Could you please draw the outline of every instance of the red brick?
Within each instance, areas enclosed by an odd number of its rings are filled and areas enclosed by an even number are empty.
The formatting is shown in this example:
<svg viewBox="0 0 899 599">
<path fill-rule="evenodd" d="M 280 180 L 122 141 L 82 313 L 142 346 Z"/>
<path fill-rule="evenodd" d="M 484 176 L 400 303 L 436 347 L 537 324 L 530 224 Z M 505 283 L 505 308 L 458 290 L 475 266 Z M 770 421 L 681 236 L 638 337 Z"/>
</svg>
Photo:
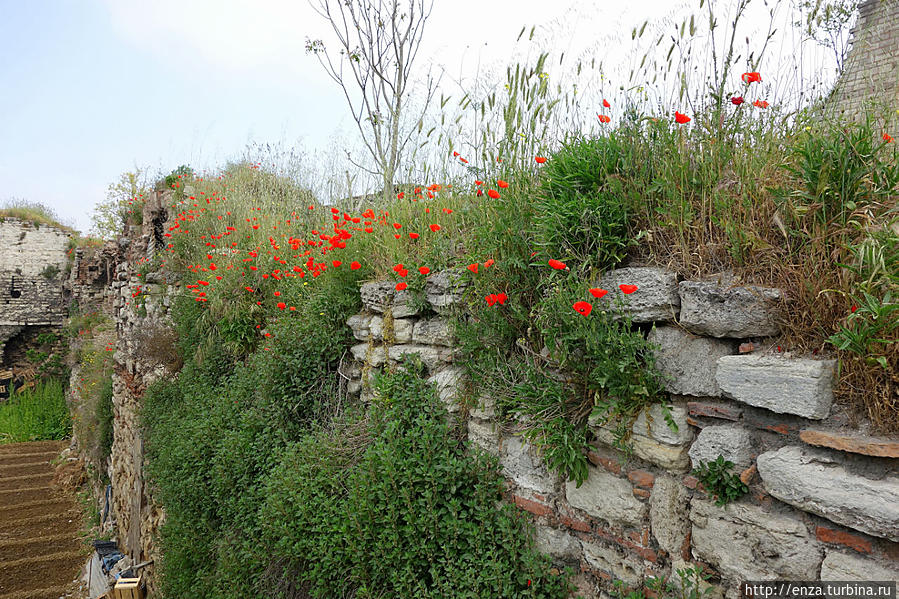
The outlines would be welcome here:
<svg viewBox="0 0 899 599">
<path fill-rule="evenodd" d="M 743 471 L 740 475 L 740 479 L 743 483 L 748 485 L 754 476 L 757 471 L 757 467 L 754 462 L 752 465 Z"/>
<path fill-rule="evenodd" d="M 594 465 L 602 467 L 612 473 L 617 475 L 621 473 L 621 464 L 615 460 L 602 456 L 594 452 L 587 451 L 588 460 L 592 462 Z"/>
<path fill-rule="evenodd" d="M 899 442 L 887 439 L 849 433 L 840 433 L 809 429 L 800 431 L 800 439 L 810 445 L 822 446 L 843 451 L 881 457 L 899 458 Z"/>
<path fill-rule="evenodd" d="M 544 516 L 552 513 L 552 510 L 544 504 L 534 501 L 515 495 L 513 498 L 516 505 L 529 512 L 538 516 Z"/>
<path fill-rule="evenodd" d="M 681 547 L 681 556 L 684 561 L 689 561 L 692 559 L 691 550 L 692 534 L 692 530 L 688 530 L 683 543 Z"/>
<path fill-rule="evenodd" d="M 872 549 L 872 545 L 870 541 L 858 535 L 839 530 L 820 526 L 816 526 L 816 538 L 820 541 L 827 543 L 840 544 L 855 550 L 861 553 L 871 553 Z"/>
<path fill-rule="evenodd" d="M 683 483 L 687 488 L 692 489 L 697 489 L 699 482 L 697 478 L 693 476 L 688 475 L 683 478 Z"/>
<path fill-rule="evenodd" d="M 639 487 L 652 488 L 654 481 L 654 475 L 644 470 L 632 470 L 627 474 L 628 479 L 635 485 Z"/>
<path fill-rule="evenodd" d="M 565 516 L 560 516 L 560 522 L 565 526 L 571 529 L 583 532 L 590 532 L 592 528 L 590 524 L 586 522 L 579 520 L 573 519 L 569 517 Z"/>
<path fill-rule="evenodd" d="M 695 417 L 699 416 L 723 419 L 734 421 L 739 420 L 743 410 L 726 404 L 706 402 L 688 402 L 687 405 L 689 415 Z"/>
<path fill-rule="evenodd" d="M 647 490 L 642 488 L 634 488 L 633 493 L 635 497 L 645 499 L 649 498 L 651 493 Z"/>
<path fill-rule="evenodd" d="M 769 425 L 761 427 L 764 430 L 777 433 L 783 435 L 789 435 L 791 431 L 789 427 L 785 424 L 778 425 Z"/>
</svg>

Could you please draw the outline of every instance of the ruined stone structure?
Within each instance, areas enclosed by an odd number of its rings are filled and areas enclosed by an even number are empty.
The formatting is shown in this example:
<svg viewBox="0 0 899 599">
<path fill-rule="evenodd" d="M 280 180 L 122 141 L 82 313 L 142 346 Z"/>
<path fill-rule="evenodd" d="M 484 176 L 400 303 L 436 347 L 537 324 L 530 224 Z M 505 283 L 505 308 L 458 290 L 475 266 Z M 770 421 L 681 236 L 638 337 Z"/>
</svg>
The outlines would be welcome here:
<svg viewBox="0 0 899 599">
<path fill-rule="evenodd" d="M 837 113 L 852 119 L 858 118 L 867 101 L 874 100 L 887 110 L 892 123 L 887 123 L 887 129 L 894 127 L 899 121 L 896 111 L 899 107 L 899 13 L 899 0 L 862 0 L 859 5 L 858 19 L 851 35 L 852 46 L 841 76 L 835 88 L 832 100 L 832 109 Z"/>
<path fill-rule="evenodd" d="M 720 578 L 712 596 L 739 597 L 739 582 L 750 580 L 899 580 L 899 440 L 871 437 L 851 428 L 832 395 L 835 360 L 780 354 L 769 338 L 778 333 L 776 309 L 782 290 L 739 285 L 725 280 L 680 281 L 675 273 L 655 268 L 627 268 L 607 273 L 598 286 L 615 290 L 620 282 L 638 285 L 639 293 L 625 297 L 633 322 L 655 324 L 648 337 L 657 347 L 657 365 L 667 376 L 668 404 L 679 430 L 668 428 L 658 404 L 647 410 L 632 424 L 632 456 L 614 449 L 612 430 L 594 421 L 589 476 L 580 487 L 547 470 L 539 454 L 520 434 L 520 423 L 498 420 L 491 397 L 481 397 L 477 406 L 467 410 L 458 403 L 464 392 L 463 370 L 455 361 L 453 331 L 444 316 L 461 297 L 464 278 L 448 273 L 432 274 L 426 285 L 424 306 L 390 282 L 369 282 L 360 289 L 365 310 L 347 321 L 359 343 L 351 348 L 356 361 L 342 369 L 348 392 L 371 398 L 370 375 L 409 354 L 417 354 L 451 413 L 467 427 L 469 442 L 497 456 L 507 481 L 507 498 L 532 515 L 538 546 L 560 566 L 573 566 L 579 591 L 587 598 L 600 597 L 600 585 L 617 579 L 638 588 L 654 575 L 670 575 L 687 564 L 702 563 Z M 690 471 L 702 462 L 713 461 L 720 455 L 733 463 L 751 492 L 726 508 L 718 507 Z"/>
</svg>

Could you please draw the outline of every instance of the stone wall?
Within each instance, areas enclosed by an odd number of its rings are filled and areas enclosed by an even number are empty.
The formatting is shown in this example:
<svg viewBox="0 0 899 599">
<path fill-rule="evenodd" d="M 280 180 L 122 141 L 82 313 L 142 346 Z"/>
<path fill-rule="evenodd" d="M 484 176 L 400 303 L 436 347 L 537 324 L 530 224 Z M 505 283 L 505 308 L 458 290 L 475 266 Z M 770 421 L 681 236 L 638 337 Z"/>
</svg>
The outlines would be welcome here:
<svg viewBox="0 0 899 599">
<path fill-rule="evenodd" d="M 874 100 L 887 108 L 891 121 L 887 126 L 887 132 L 899 122 L 895 111 L 899 103 L 899 78 L 896 74 L 899 70 L 899 0 L 862 0 L 859 5 L 858 19 L 851 33 L 852 45 L 841 76 L 835 88 L 832 100 L 832 107 L 837 114 L 841 113 L 851 119 L 858 118 L 867 101 Z"/>
<path fill-rule="evenodd" d="M 360 289 L 365 310 L 347 321 L 359 343 L 351 348 L 354 361 L 340 370 L 348 392 L 371 398 L 370 375 L 408 354 L 418 354 L 453 416 L 466 424 L 469 442 L 498 456 L 508 486 L 508 499 L 530 513 L 536 528 L 536 543 L 560 566 L 574 567 L 578 589 L 588 598 L 596 597 L 616 579 L 638 588 L 652 575 L 669 575 L 688 564 L 698 564 L 713 576 L 715 596 L 737 597 L 739 581 L 770 579 L 813 580 L 899 580 L 899 439 L 873 438 L 848 426 L 848 420 L 832 399 L 835 360 L 783 354 L 770 338 L 778 332 L 777 306 L 785 298 L 781 290 L 744 285 L 727 278 L 680 282 L 676 274 L 653 268 L 629 268 L 608 273 L 599 285 L 610 290 L 625 282 L 638 285 L 638 292 L 624 298 L 634 323 L 654 323 L 648 338 L 657 345 L 658 366 L 667 376 L 668 404 L 679 430 L 670 430 L 658 405 L 646 411 L 632 424 L 632 456 L 614 450 L 612 431 L 593 423 L 589 476 L 580 487 L 547 470 L 535 449 L 517 433 L 518 423 L 498 420 L 490 397 L 481 397 L 473 410 L 459 405 L 465 386 L 447 314 L 461 298 L 465 285 L 452 273 L 433 274 L 426 283 L 423 301 L 387 282 L 369 282 Z M 718 507 L 689 472 L 702 461 L 714 461 L 720 454 L 732 462 L 751 492 L 726 508 Z"/>
</svg>

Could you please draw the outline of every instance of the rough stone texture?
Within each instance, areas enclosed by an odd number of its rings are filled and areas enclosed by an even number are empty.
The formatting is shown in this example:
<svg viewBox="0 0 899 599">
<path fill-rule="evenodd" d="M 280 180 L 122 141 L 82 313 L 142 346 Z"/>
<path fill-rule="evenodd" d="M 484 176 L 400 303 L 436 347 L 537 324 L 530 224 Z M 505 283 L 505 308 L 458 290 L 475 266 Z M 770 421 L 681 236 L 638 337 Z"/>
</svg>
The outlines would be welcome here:
<svg viewBox="0 0 899 599">
<path fill-rule="evenodd" d="M 734 354 L 734 342 L 694 336 L 677 327 L 665 327 L 654 328 L 647 337 L 648 342 L 661 346 L 659 350 L 655 351 L 656 365 L 661 372 L 669 377 L 665 382 L 665 389 L 674 394 L 708 397 L 720 396 L 721 390 L 715 379 L 717 361 L 720 357 Z"/>
<path fill-rule="evenodd" d="M 664 269 L 652 267 L 633 267 L 609 271 L 602 276 L 597 286 L 610 292 L 599 302 L 607 306 L 620 298 L 624 304 L 624 312 L 635 322 L 672 322 L 676 319 L 680 305 L 676 273 Z M 631 294 L 623 294 L 618 287 L 622 284 L 636 285 L 639 289 Z"/>
<path fill-rule="evenodd" d="M 840 432 L 809 429 L 800 431 L 800 439 L 810 445 L 826 447 L 847 452 L 879 457 L 899 458 L 899 441 L 873 437 L 852 432 Z"/>
<path fill-rule="evenodd" d="M 812 419 L 823 419 L 828 416 L 833 398 L 832 388 L 836 361 L 789 358 L 748 354 L 722 357 L 718 361 L 716 379 L 724 395 L 750 405 L 767 409 L 779 413 L 793 414 Z"/>
<path fill-rule="evenodd" d="M 448 314 L 461 300 L 468 284 L 463 271 L 453 270 L 445 270 L 431 275 L 425 283 L 425 298 L 437 313 Z"/>
<path fill-rule="evenodd" d="M 894 541 L 899 541 L 899 477 L 888 475 L 879 480 L 873 480 L 852 472 L 825 453 L 798 446 L 790 446 L 762 454 L 757 458 L 758 471 L 767 492 L 777 498 L 798 508 L 818 515 L 845 526 Z"/>
<path fill-rule="evenodd" d="M 560 562 L 577 562 L 580 556 L 581 545 L 579 541 L 567 532 L 542 525 L 535 526 L 535 540 L 536 546 L 539 551 L 548 555 L 555 561 Z"/>
<path fill-rule="evenodd" d="M 693 433 L 686 420 L 686 408 L 681 405 L 670 406 L 673 418 L 678 427 L 677 434 L 670 429 L 662 416 L 661 409 L 658 405 L 654 405 L 638 417 L 633 426 L 629 442 L 636 456 L 672 472 L 683 472 L 689 469 L 690 462 L 688 454 L 689 444 L 693 437 Z M 592 431 L 599 442 L 612 447 L 615 440 L 613 430 L 606 425 L 600 426 L 592 425 Z M 647 412 L 651 418 L 646 417 Z"/>
<path fill-rule="evenodd" d="M 451 326 L 445 319 L 438 318 L 416 321 L 412 335 L 412 341 L 419 344 L 451 346 L 454 344 L 454 338 Z"/>
<path fill-rule="evenodd" d="M 361 343 L 350 347 L 351 353 L 355 359 L 361 362 L 366 363 L 374 367 L 382 366 L 386 361 L 386 352 L 383 346 L 370 346 L 369 343 Z"/>
<path fill-rule="evenodd" d="M 514 436 L 502 439 L 500 454 L 500 463 L 504 475 L 515 482 L 519 486 L 545 495 L 554 492 L 556 477 L 548 472 L 541 458 L 537 453 L 536 449 L 519 437 Z"/>
<path fill-rule="evenodd" d="M 737 425 L 718 425 L 703 428 L 690 448 L 689 455 L 694 468 L 699 467 L 700 462 L 711 462 L 716 460 L 719 455 L 734 463 L 736 469 L 743 470 L 752 464 L 754 452 L 752 438 L 749 431 Z"/>
<path fill-rule="evenodd" d="M 495 400 L 493 397 L 485 396 L 481 396 L 478 401 L 477 405 L 471 408 L 470 415 L 473 417 L 481 419 L 491 419 L 495 417 Z"/>
<path fill-rule="evenodd" d="M 360 293 L 364 307 L 371 312 L 384 313 L 389 307 L 394 318 L 402 318 L 418 314 L 418 309 L 413 305 L 414 299 L 410 291 L 396 291 L 395 283 L 388 281 L 373 281 L 364 283 L 360 288 Z"/>
<path fill-rule="evenodd" d="M 834 550 L 827 550 L 821 569 L 820 580 L 843 581 L 899 581 L 899 564 L 881 564 L 869 558 L 846 553 Z"/>
<path fill-rule="evenodd" d="M 585 560 L 591 567 L 611 575 L 614 579 L 623 580 L 627 585 L 637 586 L 643 583 L 643 565 L 642 561 L 613 548 L 587 542 L 581 542 Z"/>
<path fill-rule="evenodd" d="M 370 324 L 373 316 L 368 314 L 359 314 L 348 317 L 347 324 L 352 330 L 354 338 L 360 341 L 367 341 L 370 337 Z"/>
<path fill-rule="evenodd" d="M 450 367 L 441 370 L 435 374 L 428 378 L 428 382 L 434 383 L 437 387 L 438 395 L 447 407 L 448 411 L 452 413 L 458 412 L 461 408 L 459 404 L 459 400 L 461 396 L 461 390 L 460 388 L 464 371 L 460 368 L 456 367 Z"/>
<path fill-rule="evenodd" d="M 690 532 L 690 522 L 688 516 L 689 494 L 686 488 L 674 477 L 668 475 L 656 476 L 652 490 L 649 512 L 652 533 L 660 548 L 672 556 L 679 556 L 682 548 Z"/>
<path fill-rule="evenodd" d="M 602 470 L 588 466 L 589 475 L 579 489 L 572 480 L 565 483 L 565 495 L 570 505 L 613 525 L 635 527 L 640 525 L 648 513 L 648 506 L 633 496 L 633 488 L 628 481 Z"/>
<path fill-rule="evenodd" d="M 390 343 L 406 343 L 412 340 L 413 321 L 405 318 L 394 318 L 391 324 L 392 330 L 390 336 Z M 384 328 L 385 319 L 379 316 L 372 316 L 369 327 L 371 338 L 377 341 L 383 340 L 385 335 Z"/>
<path fill-rule="evenodd" d="M 437 349 L 431 346 L 408 344 L 390 346 L 388 350 L 388 356 L 391 361 L 399 361 L 405 357 L 418 356 L 423 364 L 431 371 L 435 370 L 441 363 L 441 356 Z"/>
<path fill-rule="evenodd" d="M 680 317 L 680 325 L 693 333 L 715 337 L 728 337 L 743 338 L 775 335 L 780 331 L 772 316 L 771 311 L 773 304 L 784 297 L 780 289 L 753 286 L 739 287 L 726 287 L 713 281 L 682 281 L 679 285 L 679 291 L 681 304 Z"/>
<path fill-rule="evenodd" d="M 487 452 L 495 455 L 499 455 L 499 434 L 496 424 L 491 421 L 483 421 L 473 418 L 468 420 L 468 440 L 474 446 Z"/>
<path fill-rule="evenodd" d="M 690 518 L 693 523 L 691 542 L 694 557 L 711 565 L 727 578 L 736 581 L 781 579 L 806 580 L 810 574 L 817 572 L 822 560 L 822 550 L 810 535 L 804 524 L 798 519 L 775 513 L 767 513 L 757 506 L 743 503 L 730 504 L 726 509 L 716 506 L 714 502 L 694 499 L 691 506 Z"/>
</svg>

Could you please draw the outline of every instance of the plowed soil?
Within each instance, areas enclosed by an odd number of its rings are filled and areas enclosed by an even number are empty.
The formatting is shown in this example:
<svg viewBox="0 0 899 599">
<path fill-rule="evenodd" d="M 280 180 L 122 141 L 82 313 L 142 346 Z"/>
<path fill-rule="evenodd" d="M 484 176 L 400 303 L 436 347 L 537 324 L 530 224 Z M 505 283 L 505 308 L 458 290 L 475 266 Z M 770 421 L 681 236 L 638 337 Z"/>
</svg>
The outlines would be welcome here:
<svg viewBox="0 0 899 599">
<path fill-rule="evenodd" d="M 51 462 L 65 446 L 66 442 L 36 442 L 0 445 L 0 599 L 56 599 L 65 595 L 67 586 L 76 578 L 87 553 L 78 537 L 81 513 L 72 495 L 55 488 L 52 482 L 54 471 Z"/>
</svg>

